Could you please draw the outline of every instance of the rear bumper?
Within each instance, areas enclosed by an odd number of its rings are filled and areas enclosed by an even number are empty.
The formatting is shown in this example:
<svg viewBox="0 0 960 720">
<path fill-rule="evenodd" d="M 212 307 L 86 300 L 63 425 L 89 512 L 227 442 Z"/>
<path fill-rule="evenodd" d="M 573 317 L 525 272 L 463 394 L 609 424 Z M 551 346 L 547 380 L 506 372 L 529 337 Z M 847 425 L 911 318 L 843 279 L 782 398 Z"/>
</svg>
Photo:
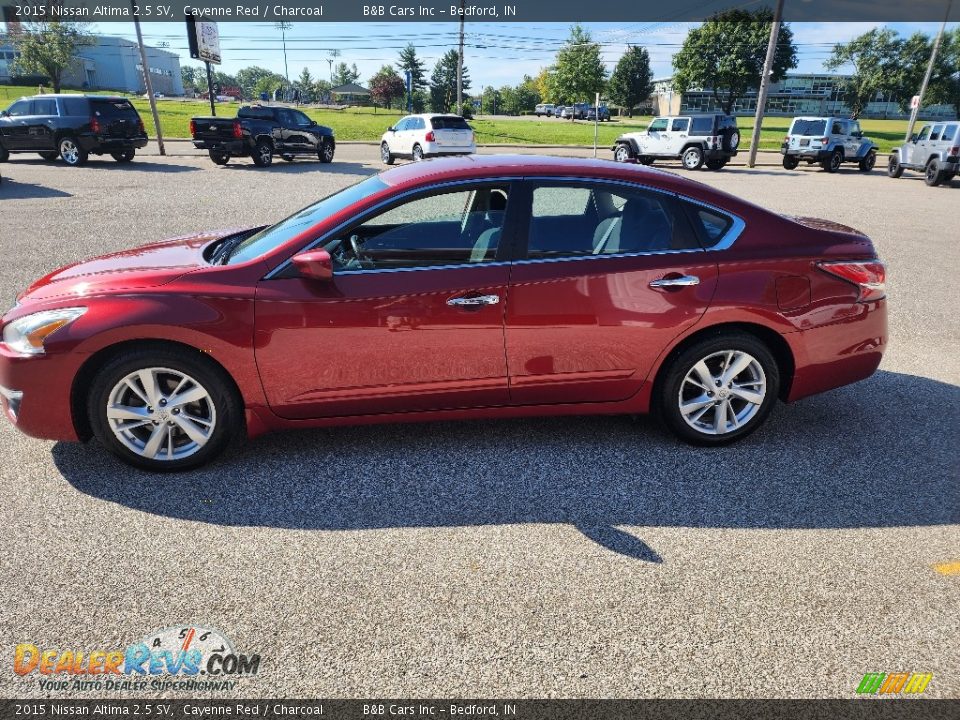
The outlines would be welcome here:
<svg viewBox="0 0 960 720">
<path fill-rule="evenodd" d="M 422 146 L 424 156 L 457 155 L 476 153 L 476 145 L 453 146 L 447 145 L 439 145 L 436 143 L 425 143 Z"/>
<path fill-rule="evenodd" d="M 91 136 L 82 136 L 79 140 L 81 147 L 89 153 L 107 153 L 133 149 L 139 149 L 145 147 L 148 143 L 148 139 L 146 135 L 127 138 L 121 138 L 89 135 Z"/>
<path fill-rule="evenodd" d="M 218 140 L 194 139 L 193 144 L 197 149 L 206 150 L 212 150 L 227 153 L 233 156 L 241 156 L 249 154 L 249 148 L 243 139 L 229 140 Z"/>
<path fill-rule="evenodd" d="M 832 151 L 820 148 L 790 148 L 785 144 L 781 144 L 781 154 L 795 157 L 804 160 L 821 162 L 830 158 Z"/>
<path fill-rule="evenodd" d="M 3 415 L 21 431 L 30 436 L 45 439 L 74 441 L 79 439 L 73 421 L 71 403 L 71 391 L 73 379 L 84 357 L 74 354 L 26 356 L 11 352 L 8 347 L 0 342 L 0 407 Z"/>
<path fill-rule="evenodd" d="M 865 379 L 874 373 L 879 365 L 888 340 L 887 317 L 887 299 L 856 305 L 856 313 L 832 323 L 784 335 L 793 353 L 795 364 L 795 375 L 787 398 L 789 402 Z"/>
</svg>

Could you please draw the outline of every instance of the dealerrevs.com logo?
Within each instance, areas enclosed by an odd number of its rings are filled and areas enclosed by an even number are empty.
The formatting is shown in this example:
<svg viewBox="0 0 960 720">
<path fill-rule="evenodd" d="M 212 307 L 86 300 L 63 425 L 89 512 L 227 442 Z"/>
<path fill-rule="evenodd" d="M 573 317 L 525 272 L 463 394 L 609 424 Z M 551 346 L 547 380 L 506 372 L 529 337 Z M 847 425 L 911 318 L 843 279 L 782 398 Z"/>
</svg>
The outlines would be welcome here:
<svg viewBox="0 0 960 720">
<path fill-rule="evenodd" d="M 107 691 L 156 690 L 231 691 L 238 685 L 238 678 L 253 676 L 259 672 L 261 658 L 259 654 L 237 654 L 228 638 L 218 631 L 202 627 L 189 625 L 169 628 L 152 633 L 123 649 L 42 648 L 33 643 L 21 643 L 15 647 L 13 662 L 14 672 L 20 676 L 37 678 L 40 689 L 51 691 L 103 690 Z"/>
</svg>

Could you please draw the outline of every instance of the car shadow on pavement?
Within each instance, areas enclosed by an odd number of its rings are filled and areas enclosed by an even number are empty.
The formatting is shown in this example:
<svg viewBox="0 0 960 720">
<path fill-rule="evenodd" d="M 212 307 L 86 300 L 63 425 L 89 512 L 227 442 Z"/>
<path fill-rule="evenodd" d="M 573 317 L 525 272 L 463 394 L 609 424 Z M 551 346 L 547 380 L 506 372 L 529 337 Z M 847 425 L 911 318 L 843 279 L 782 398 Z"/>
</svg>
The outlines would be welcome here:
<svg viewBox="0 0 960 720">
<path fill-rule="evenodd" d="M 46 199 L 55 198 L 71 197 L 71 194 L 63 191 L 37 184 L 19 182 L 10 178 L 9 175 L 4 174 L 0 183 L 0 200 Z"/>
<path fill-rule="evenodd" d="M 83 168 L 91 169 L 129 172 L 133 171 L 159 173 L 176 173 L 197 171 L 203 169 L 196 166 L 171 163 L 158 157 L 150 158 L 139 158 L 127 163 L 119 163 L 108 156 L 91 156 Z M 36 167 L 43 166 L 55 168 L 65 173 L 75 172 L 77 168 L 69 167 L 59 160 L 49 161 L 38 158 L 18 159 L 10 161 L 9 167 L 15 167 L 19 165 Z M 153 162 L 154 158 L 164 161 L 158 162 Z"/>
<path fill-rule="evenodd" d="M 261 173 L 300 173 L 321 171 L 345 175 L 370 176 L 376 174 L 378 170 L 362 163 L 334 161 L 330 163 L 323 163 L 316 159 L 297 159 L 292 162 L 275 161 L 268 167 L 262 168 L 255 165 L 246 158 L 237 158 L 225 166 L 215 167 L 216 170 L 225 171 L 251 171 Z"/>
<path fill-rule="evenodd" d="M 879 372 L 867 381 L 776 409 L 765 427 L 735 446 L 711 449 L 689 447 L 670 438 L 651 420 L 613 416 L 348 427 L 277 434 L 254 441 L 212 465 L 184 475 L 157 475 L 133 470 L 110 457 L 98 444 L 57 443 L 52 456 L 62 475 L 81 492 L 142 511 L 170 517 L 229 526 L 260 526 L 306 530 L 345 530 L 408 527 L 446 527 L 530 523 L 571 523 L 587 537 L 614 552 L 644 561 L 660 562 L 670 548 L 651 548 L 642 538 L 642 527 L 807 529 L 921 526 L 960 523 L 956 451 L 960 421 L 960 387 L 903 373 Z"/>
</svg>

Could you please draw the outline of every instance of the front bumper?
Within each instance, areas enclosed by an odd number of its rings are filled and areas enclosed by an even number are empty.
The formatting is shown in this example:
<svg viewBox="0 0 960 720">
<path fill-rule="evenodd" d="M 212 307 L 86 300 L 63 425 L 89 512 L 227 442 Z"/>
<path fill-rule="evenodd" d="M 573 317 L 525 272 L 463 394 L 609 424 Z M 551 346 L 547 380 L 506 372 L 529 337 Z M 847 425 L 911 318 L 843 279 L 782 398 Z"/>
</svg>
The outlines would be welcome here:
<svg viewBox="0 0 960 720">
<path fill-rule="evenodd" d="M 4 416 L 21 431 L 33 437 L 56 440 L 79 440 L 73 420 L 71 398 L 72 382 L 84 357 L 73 353 L 27 356 L 13 352 L 4 344 L 0 342 L 0 404 Z"/>
</svg>

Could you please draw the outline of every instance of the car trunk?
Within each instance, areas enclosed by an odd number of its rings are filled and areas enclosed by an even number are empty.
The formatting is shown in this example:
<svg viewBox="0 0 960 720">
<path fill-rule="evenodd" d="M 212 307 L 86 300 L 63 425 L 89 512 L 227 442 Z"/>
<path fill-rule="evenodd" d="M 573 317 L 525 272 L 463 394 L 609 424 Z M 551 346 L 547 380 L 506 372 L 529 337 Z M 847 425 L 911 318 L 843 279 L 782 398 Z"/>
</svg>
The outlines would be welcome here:
<svg viewBox="0 0 960 720">
<path fill-rule="evenodd" d="M 134 138 L 143 135 L 140 116 L 130 102 L 124 99 L 117 99 L 113 100 L 91 100 L 91 110 L 93 117 L 97 119 L 101 128 L 100 134 L 105 137 L 120 138 Z"/>
<path fill-rule="evenodd" d="M 437 145 L 449 147 L 466 147 L 471 145 L 473 141 L 473 131 L 464 119 L 459 117 L 433 117 L 431 121 Z"/>
<path fill-rule="evenodd" d="M 234 131 L 235 120 L 215 117 L 198 117 L 193 119 L 195 129 L 194 136 L 195 139 L 211 140 L 231 140 L 235 138 Z"/>
</svg>

